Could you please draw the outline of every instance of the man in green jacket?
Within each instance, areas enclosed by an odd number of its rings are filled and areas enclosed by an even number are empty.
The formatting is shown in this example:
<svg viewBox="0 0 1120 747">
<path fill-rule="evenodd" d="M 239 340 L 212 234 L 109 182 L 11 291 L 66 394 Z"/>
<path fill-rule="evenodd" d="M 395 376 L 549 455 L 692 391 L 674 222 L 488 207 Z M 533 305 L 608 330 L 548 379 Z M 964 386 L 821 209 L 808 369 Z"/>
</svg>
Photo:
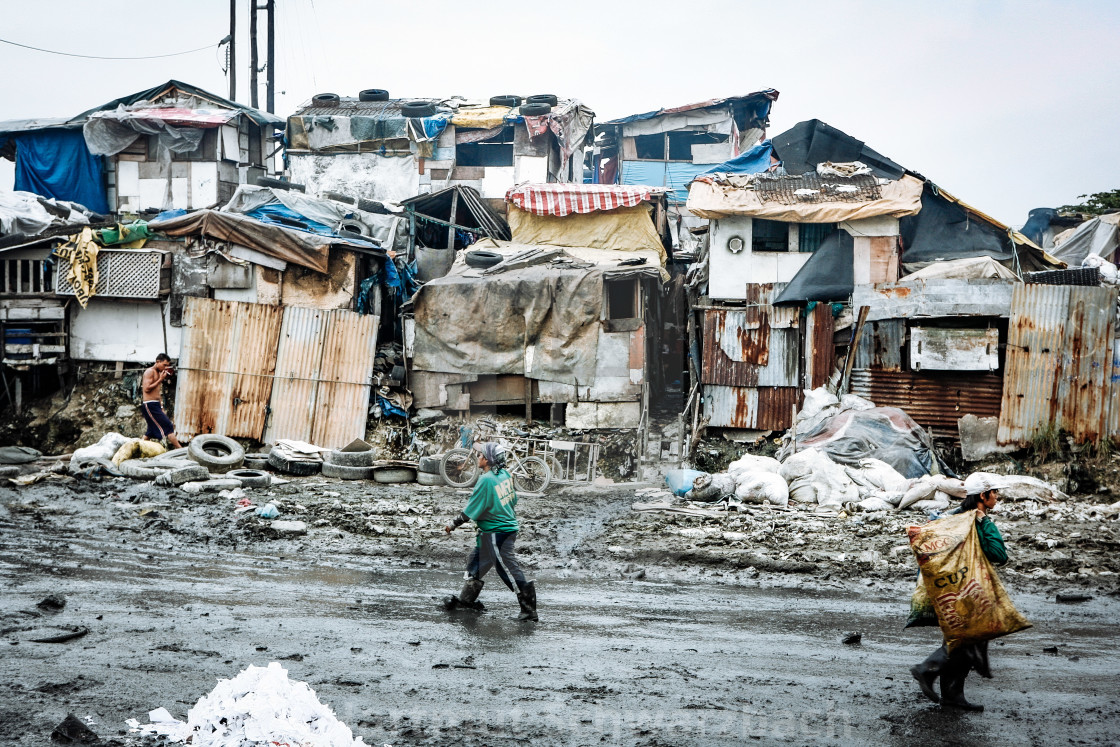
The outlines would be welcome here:
<svg viewBox="0 0 1120 747">
<path fill-rule="evenodd" d="M 466 608 L 480 610 L 485 608 L 477 600 L 484 583 L 482 579 L 491 568 L 495 568 L 502 581 L 516 594 L 520 607 L 519 621 L 537 621 L 535 582 L 527 581 L 516 559 L 514 548 L 519 526 L 514 510 L 518 500 L 511 475 L 505 468 L 506 454 L 497 444 L 488 441 L 482 445 L 478 463 L 482 473 L 465 508 L 444 530 L 449 534 L 462 524 L 473 521 L 478 528 L 475 547 L 468 560 L 463 589 L 458 596 L 445 597 L 444 604 L 446 609 Z"/>
<path fill-rule="evenodd" d="M 951 655 L 944 644 L 923 661 L 910 670 L 926 697 L 942 706 L 969 711 L 983 711 L 983 706 L 969 702 L 963 694 L 965 679 L 973 669 L 986 678 L 991 678 L 987 641 L 958 646 Z M 966 495 L 960 507 L 949 513 L 959 513 L 975 510 L 977 535 L 982 552 L 991 563 L 1001 566 L 1008 561 L 1006 549 L 1001 533 L 988 514 L 998 503 L 1000 491 L 1009 485 L 1003 476 L 982 472 L 970 474 L 964 483 Z M 941 692 L 940 697 L 932 687 L 939 676 L 941 680 Z"/>
</svg>

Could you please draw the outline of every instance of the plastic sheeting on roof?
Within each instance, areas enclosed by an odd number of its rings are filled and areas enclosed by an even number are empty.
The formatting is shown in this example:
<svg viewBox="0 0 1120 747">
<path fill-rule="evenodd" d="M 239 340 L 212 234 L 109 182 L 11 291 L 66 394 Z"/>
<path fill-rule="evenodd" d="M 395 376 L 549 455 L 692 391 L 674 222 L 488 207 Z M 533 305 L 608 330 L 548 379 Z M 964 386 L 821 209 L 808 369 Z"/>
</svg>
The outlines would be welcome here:
<svg viewBox="0 0 1120 747">
<path fill-rule="evenodd" d="M 919 280 L 940 279 L 997 279 L 1020 280 L 1014 273 L 990 257 L 970 257 L 961 259 L 933 263 L 915 272 L 900 278 L 899 282 L 907 282 Z"/>
<path fill-rule="evenodd" d="M 730 105 L 740 129 L 744 130 L 753 127 L 766 127 L 772 103 L 779 97 L 779 92 L 773 89 L 764 90 L 741 96 L 714 99 L 702 102 L 631 115 L 603 123 L 610 125 L 619 125 L 658 118 L 663 116 L 721 107 Z"/>
<path fill-rule="evenodd" d="M 0 190 L 0 237 L 15 236 L 37 236 L 52 226 L 81 225 L 88 225 L 90 221 L 86 215 L 76 208 L 68 204 L 45 198 L 31 192 Z"/>
<path fill-rule="evenodd" d="M 752 174 L 766 172 L 771 166 L 773 157 L 775 153 L 771 139 L 762 141 L 736 157 L 701 172 L 701 176 L 711 174 L 723 173 L 738 174 Z"/>
<path fill-rule="evenodd" d="M 650 215 L 649 207 L 640 205 L 633 207 L 623 207 L 607 212 L 572 214 L 562 217 L 551 215 L 538 215 L 512 207 L 507 214 L 514 241 L 519 243 L 579 247 L 626 252 L 653 252 L 658 258 L 657 268 L 663 268 L 666 261 L 666 253 Z"/>
<path fill-rule="evenodd" d="M 539 216 L 549 215 L 561 217 L 576 213 L 584 214 L 599 211 L 608 211 L 623 207 L 634 207 L 665 191 L 651 186 L 627 186 L 551 183 L 547 184 L 526 184 L 515 186 L 507 191 L 505 200 L 519 209 Z"/>
<path fill-rule="evenodd" d="M 221 126 L 237 116 L 237 112 L 229 109 L 193 108 L 197 102 L 177 100 L 171 105 L 143 102 L 129 106 L 121 105 L 115 110 L 94 112 L 83 125 L 83 133 L 90 152 L 100 155 L 115 155 L 126 149 L 140 137 L 157 136 L 160 145 L 175 153 L 190 153 L 198 148 L 203 136 L 203 130 Z"/>
<path fill-rule="evenodd" d="M 1094 255 L 1115 263 L 1115 256 L 1120 245 L 1120 212 L 1093 218 L 1079 225 L 1061 240 L 1049 253 L 1072 267 L 1081 267 L 1086 257 Z"/>
<path fill-rule="evenodd" d="M 835 223 L 881 216 L 901 217 L 915 215 L 922 207 L 923 182 L 908 175 L 898 180 L 880 185 L 880 198 L 858 202 L 800 202 L 792 204 L 777 200 L 767 200 L 756 190 L 733 183 L 716 183 L 712 177 L 699 178 L 690 185 L 687 209 L 700 218 L 717 219 L 733 216 L 745 216 L 797 223 Z"/>
<path fill-rule="evenodd" d="M 172 79 L 162 85 L 119 98 L 89 110 L 71 119 L 70 122 L 82 122 L 95 112 L 118 109 L 122 105 L 127 107 L 142 102 L 161 101 L 170 95 L 178 98 L 180 94 L 208 102 L 216 107 L 233 110 L 245 115 L 258 126 L 275 125 L 282 125 L 284 120 L 274 115 L 224 98 L 193 85 Z"/>
<path fill-rule="evenodd" d="M 622 185 L 650 185 L 663 186 L 670 190 L 669 201 L 675 204 L 684 204 L 688 198 L 689 184 L 701 173 L 708 169 L 710 165 L 685 162 L 659 161 L 638 161 L 628 160 L 622 162 Z"/>
<path fill-rule="evenodd" d="M 110 211 L 105 191 L 101 158 L 91 153 L 81 132 L 76 130 L 52 129 L 24 133 L 16 136 L 16 161 L 14 189 L 19 192 L 30 192 L 47 198 L 79 203 L 94 212 L 104 214 Z"/>
<path fill-rule="evenodd" d="M 898 181 L 908 170 L 870 148 L 865 143 L 822 121 L 814 119 L 801 122 L 770 140 L 787 173 L 800 174 L 816 170 L 817 164 L 825 162 L 840 163 L 858 161 L 868 165 L 877 176 Z"/>
</svg>

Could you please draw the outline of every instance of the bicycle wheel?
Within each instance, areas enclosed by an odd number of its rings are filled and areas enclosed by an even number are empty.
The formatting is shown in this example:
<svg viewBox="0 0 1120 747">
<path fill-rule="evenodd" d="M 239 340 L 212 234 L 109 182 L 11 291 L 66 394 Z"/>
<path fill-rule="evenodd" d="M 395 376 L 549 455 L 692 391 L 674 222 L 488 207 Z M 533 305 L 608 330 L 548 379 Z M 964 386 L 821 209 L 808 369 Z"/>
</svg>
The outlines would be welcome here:
<svg viewBox="0 0 1120 747">
<path fill-rule="evenodd" d="M 558 458 L 552 454 L 549 454 L 547 460 L 550 470 L 550 475 L 551 479 L 562 480 L 567 479 L 564 466 Z"/>
<path fill-rule="evenodd" d="M 461 488 L 471 487 L 475 482 L 478 476 L 477 454 L 471 449 L 461 448 L 454 448 L 445 453 L 440 462 L 440 473 L 446 483 L 452 487 Z"/>
<path fill-rule="evenodd" d="M 509 468 L 515 488 L 520 493 L 543 493 L 547 488 L 551 479 L 550 469 L 545 461 L 539 457 L 531 456 L 520 459 Z"/>
</svg>

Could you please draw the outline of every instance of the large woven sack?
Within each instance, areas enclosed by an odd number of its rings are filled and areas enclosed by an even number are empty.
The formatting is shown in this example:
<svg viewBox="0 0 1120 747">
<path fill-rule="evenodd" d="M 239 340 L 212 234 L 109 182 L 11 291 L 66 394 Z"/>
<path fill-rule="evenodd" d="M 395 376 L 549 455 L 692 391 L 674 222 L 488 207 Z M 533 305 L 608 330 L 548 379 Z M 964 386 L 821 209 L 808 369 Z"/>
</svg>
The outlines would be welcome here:
<svg viewBox="0 0 1120 747">
<path fill-rule="evenodd" d="M 921 580 L 937 617 L 949 652 L 964 644 L 977 643 L 1013 633 L 1032 626 L 1015 607 L 1006 593 L 993 567 L 982 551 L 976 528 L 976 510 L 946 516 L 926 525 L 908 527 L 907 535 L 921 572 Z"/>
</svg>

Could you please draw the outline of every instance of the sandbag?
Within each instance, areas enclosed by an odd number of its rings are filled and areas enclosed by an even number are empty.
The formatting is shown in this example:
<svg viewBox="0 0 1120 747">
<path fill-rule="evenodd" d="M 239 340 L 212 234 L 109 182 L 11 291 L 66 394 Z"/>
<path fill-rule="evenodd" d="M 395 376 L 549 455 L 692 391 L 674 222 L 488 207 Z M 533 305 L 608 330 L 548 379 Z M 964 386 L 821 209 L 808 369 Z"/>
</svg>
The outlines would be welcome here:
<svg viewBox="0 0 1120 747">
<path fill-rule="evenodd" d="M 880 460 L 872 458 L 859 460 L 858 466 L 848 467 L 846 472 L 855 480 L 853 472 L 857 471 L 870 485 L 886 493 L 905 493 L 910 484 L 909 480 L 890 465 Z"/>
<path fill-rule="evenodd" d="M 146 459 L 163 454 L 167 451 L 159 442 L 136 439 L 132 439 L 121 445 L 111 460 L 117 467 L 124 461 L 130 459 Z"/>
<path fill-rule="evenodd" d="M 768 472 L 750 474 L 743 481 L 739 483 L 735 491 L 735 496 L 744 502 L 755 503 L 768 503 L 772 505 L 785 506 L 789 503 L 789 492 L 787 483 L 780 475 Z"/>
<path fill-rule="evenodd" d="M 909 506 L 910 510 L 926 511 L 924 512 L 935 511 L 943 511 L 949 508 L 951 504 L 949 497 L 944 493 L 940 491 L 935 491 L 933 497 L 928 499 L 917 501 Z"/>
<path fill-rule="evenodd" d="M 702 471 L 687 469 L 676 469 L 674 470 L 669 470 L 665 475 L 666 482 L 671 492 L 679 497 L 683 496 L 693 488 L 693 483 L 696 478 L 708 474 Z"/>
<path fill-rule="evenodd" d="M 860 509 L 864 511 L 892 511 L 896 509 L 893 504 L 883 498 L 877 497 L 870 497 L 861 501 L 857 504 Z"/>
<path fill-rule="evenodd" d="M 799 502 L 839 505 L 860 500 L 858 489 L 842 466 L 835 463 L 822 451 L 815 449 L 808 449 L 791 456 L 783 462 L 779 472 L 780 476 L 786 479 L 792 497 Z M 808 498 L 807 486 L 813 493 L 812 499 Z"/>
<path fill-rule="evenodd" d="M 946 516 L 926 525 L 907 527 L 907 536 L 919 566 L 926 592 L 935 611 L 949 652 L 964 644 L 977 643 L 1013 633 L 1032 626 L 1015 607 L 1006 593 L 993 567 L 982 551 L 976 528 L 976 510 Z"/>
<path fill-rule="evenodd" d="M 899 509 L 905 509 L 920 501 L 934 500 L 936 492 L 940 491 L 951 497 L 964 498 L 966 493 L 961 480 L 940 475 L 928 475 L 912 481 L 898 505 Z"/>
<path fill-rule="evenodd" d="M 730 475 L 735 476 L 744 473 L 755 473 L 766 472 L 777 474 L 780 472 L 781 464 L 778 460 L 771 457 L 762 456 L 750 454 L 744 454 L 738 459 L 734 461 L 728 466 L 727 471 Z"/>
<path fill-rule="evenodd" d="M 91 461 L 101 459 L 110 460 L 121 446 L 131 439 L 118 433 L 111 432 L 103 435 L 96 444 L 75 450 L 71 457 L 71 461 Z"/>
<path fill-rule="evenodd" d="M 703 474 L 693 480 L 693 488 L 684 495 L 685 499 L 700 502 L 714 502 L 735 494 L 736 482 L 732 476 L 726 473 L 717 473 L 715 474 Z"/>
</svg>

